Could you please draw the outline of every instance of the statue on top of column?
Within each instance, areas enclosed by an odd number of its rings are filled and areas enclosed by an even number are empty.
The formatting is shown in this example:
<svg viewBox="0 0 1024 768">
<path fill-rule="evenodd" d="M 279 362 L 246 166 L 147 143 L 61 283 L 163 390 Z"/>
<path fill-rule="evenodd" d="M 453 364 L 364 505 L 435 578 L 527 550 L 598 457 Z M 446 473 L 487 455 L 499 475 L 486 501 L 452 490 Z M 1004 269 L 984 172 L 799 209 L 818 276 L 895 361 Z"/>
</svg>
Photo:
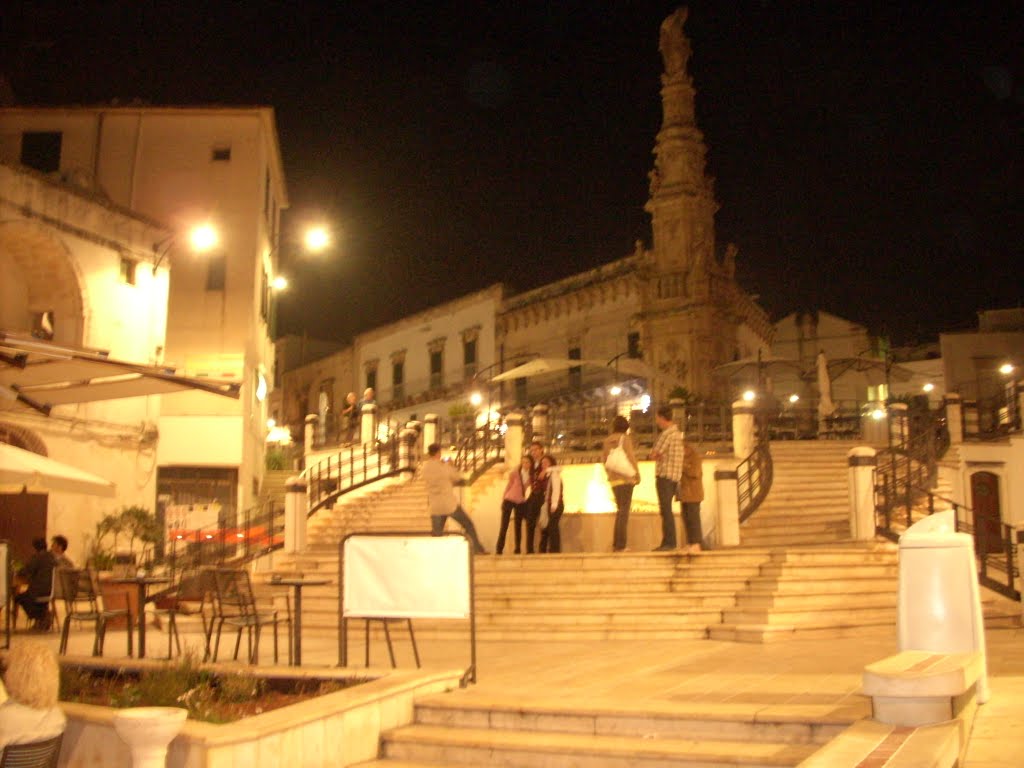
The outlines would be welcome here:
<svg viewBox="0 0 1024 768">
<path fill-rule="evenodd" d="M 686 68 L 691 52 L 690 44 L 684 32 L 684 26 L 688 16 L 688 7 L 682 6 L 665 19 L 661 25 L 659 39 L 659 49 L 664 61 L 665 74 L 669 76 L 680 74 L 685 74 Z"/>
</svg>

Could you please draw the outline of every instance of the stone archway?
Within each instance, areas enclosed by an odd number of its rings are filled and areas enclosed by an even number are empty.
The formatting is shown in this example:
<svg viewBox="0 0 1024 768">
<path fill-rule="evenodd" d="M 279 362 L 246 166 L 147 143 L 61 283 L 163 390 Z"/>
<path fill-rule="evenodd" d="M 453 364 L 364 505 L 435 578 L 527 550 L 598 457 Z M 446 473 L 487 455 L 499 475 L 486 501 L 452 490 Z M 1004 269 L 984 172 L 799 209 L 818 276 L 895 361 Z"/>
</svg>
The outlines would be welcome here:
<svg viewBox="0 0 1024 768">
<path fill-rule="evenodd" d="M 52 339 L 59 344 L 81 347 L 83 340 L 85 311 L 82 285 L 66 245 L 47 228 L 34 222 L 21 220 L 0 221 L 0 272 L 4 277 L 0 292 L 0 328 L 11 331 L 29 333 L 38 328 L 40 316 L 49 313 L 46 323 L 52 324 Z"/>
</svg>

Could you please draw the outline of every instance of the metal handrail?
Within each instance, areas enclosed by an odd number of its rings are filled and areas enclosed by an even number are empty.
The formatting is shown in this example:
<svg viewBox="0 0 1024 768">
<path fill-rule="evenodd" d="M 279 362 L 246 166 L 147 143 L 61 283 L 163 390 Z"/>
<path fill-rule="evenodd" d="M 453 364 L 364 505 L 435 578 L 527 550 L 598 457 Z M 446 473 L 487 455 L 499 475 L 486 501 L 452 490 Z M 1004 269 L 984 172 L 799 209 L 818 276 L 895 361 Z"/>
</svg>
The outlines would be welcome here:
<svg viewBox="0 0 1024 768">
<path fill-rule="evenodd" d="M 748 519 L 757 509 L 767 496 L 773 483 L 774 469 L 770 445 L 765 433 L 763 432 L 754 449 L 737 467 L 737 498 L 740 524 Z"/>
<path fill-rule="evenodd" d="M 398 436 L 394 435 L 386 443 L 378 444 L 352 445 L 344 447 L 337 453 L 320 460 L 303 471 L 302 476 L 307 484 L 308 515 L 312 515 L 320 509 L 330 505 L 342 494 L 384 478 L 393 476 L 412 467 L 401 465 Z M 411 454 L 407 463 L 413 464 Z"/>
</svg>

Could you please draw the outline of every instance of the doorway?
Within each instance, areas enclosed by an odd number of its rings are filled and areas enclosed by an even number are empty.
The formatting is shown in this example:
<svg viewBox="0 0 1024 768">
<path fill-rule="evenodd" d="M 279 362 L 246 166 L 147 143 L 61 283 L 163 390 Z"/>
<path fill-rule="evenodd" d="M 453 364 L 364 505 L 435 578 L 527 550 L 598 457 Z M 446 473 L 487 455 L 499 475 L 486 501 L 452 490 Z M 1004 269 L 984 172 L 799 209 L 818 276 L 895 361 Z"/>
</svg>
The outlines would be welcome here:
<svg viewBox="0 0 1024 768">
<path fill-rule="evenodd" d="M 33 539 L 46 537 L 48 494 L 30 493 L 0 493 L 0 539 L 7 539 L 10 543 L 11 558 L 24 563 L 34 551 L 31 545 Z"/>
<path fill-rule="evenodd" d="M 999 476 L 993 473 L 983 471 L 971 474 L 971 504 L 973 509 L 975 546 L 977 554 L 981 556 L 991 553 L 999 553 L 1003 552 L 1001 514 L 999 492 Z"/>
</svg>

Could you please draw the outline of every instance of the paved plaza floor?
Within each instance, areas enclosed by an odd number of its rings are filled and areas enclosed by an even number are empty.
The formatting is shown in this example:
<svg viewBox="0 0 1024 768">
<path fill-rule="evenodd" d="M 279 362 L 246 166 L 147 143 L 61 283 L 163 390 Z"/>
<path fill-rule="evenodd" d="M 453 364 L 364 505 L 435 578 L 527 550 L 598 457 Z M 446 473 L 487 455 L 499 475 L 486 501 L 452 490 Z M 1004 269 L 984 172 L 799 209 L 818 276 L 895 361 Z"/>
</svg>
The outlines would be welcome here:
<svg viewBox="0 0 1024 768">
<path fill-rule="evenodd" d="M 868 701 L 859 695 L 863 666 L 896 652 L 894 634 L 855 638 L 793 640 L 763 645 L 704 640 L 523 644 L 504 642 L 481 642 L 478 647 L 478 681 L 473 691 L 483 694 L 560 701 L 605 699 L 620 702 L 706 702 L 752 704 L 830 704 L 869 713 Z M 966 768 L 1007 768 L 1024 766 L 1024 628 L 988 629 L 987 634 L 991 700 L 977 711 Z M 468 640 L 464 643 L 420 640 L 419 647 L 424 667 L 438 670 L 467 667 L 470 656 Z M 337 661 L 337 643 L 335 638 L 307 636 L 303 644 L 304 667 L 333 666 Z M 408 638 L 397 630 L 393 633 L 398 666 L 414 666 Z M 124 657 L 124 631 L 109 631 L 104 655 L 109 658 Z M 85 655 L 91 651 L 92 633 L 73 631 L 68 653 Z M 163 631 L 151 630 L 146 641 L 151 657 L 166 655 L 167 637 Z M 376 670 L 387 665 L 387 649 L 382 641 L 371 646 L 371 660 Z M 350 649 L 350 665 L 362 667 L 363 645 L 356 643 Z M 57 649 L 58 634 L 32 635 Z M 183 641 L 199 649 L 200 635 L 183 633 Z M 261 662 L 272 662 L 267 644 Z"/>
</svg>

